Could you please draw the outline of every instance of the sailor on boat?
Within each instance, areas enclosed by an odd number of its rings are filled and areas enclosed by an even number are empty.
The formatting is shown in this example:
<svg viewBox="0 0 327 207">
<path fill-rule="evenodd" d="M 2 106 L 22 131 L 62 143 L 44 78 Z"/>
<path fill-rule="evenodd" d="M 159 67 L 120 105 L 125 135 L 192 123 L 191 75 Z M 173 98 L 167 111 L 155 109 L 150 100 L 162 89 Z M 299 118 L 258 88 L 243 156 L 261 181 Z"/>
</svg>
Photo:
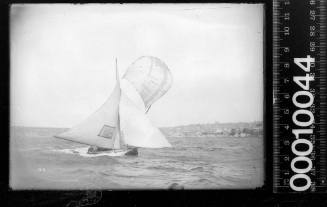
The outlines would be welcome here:
<svg viewBox="0 0 327 207">
<path fill-rule="evenodd" d="M 93 155 L 104 154 L 109 156 L 138 155 L 138 148 L 156 148 L 171 147 L 169 142 L 159 129 L 155 127 L 147 116 L 147 113 L 154 102 L 166 93 L 172 84 L 172 76 L 166 64 L 156 57 L 144 56 L 139 58 L 128 67 L 123 77 L 119 77 L 116 58 L 116 85 L 112 93 L 105 103 L 94 113 L 83 122 L 75 126 L 68 131 L 55 136 L 56 137 L 84 144 L 91 146 L 87 152 Z"/>
</svg>

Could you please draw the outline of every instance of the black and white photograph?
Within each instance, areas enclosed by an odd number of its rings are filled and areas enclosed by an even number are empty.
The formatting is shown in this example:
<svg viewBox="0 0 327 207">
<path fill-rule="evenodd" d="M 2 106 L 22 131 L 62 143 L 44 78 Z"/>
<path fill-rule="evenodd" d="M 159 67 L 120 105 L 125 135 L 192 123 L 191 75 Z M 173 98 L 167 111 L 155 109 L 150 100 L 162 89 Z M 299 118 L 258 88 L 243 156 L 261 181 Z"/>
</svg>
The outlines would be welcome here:
<svg viewBox="0 0 327 207">
<path fill-rule="evenodd" d="M 10 130 L 9 187 L 14 190 L 85 190 L 89 189 L 112 190 L 171 189 L 255 189 L 263 186 L 265 178 L 265 161 L 263 124 L 264 102 L 264 4 L 218 3 L 192 4 L 11 4 L 10 9 Z"/>
</svg>

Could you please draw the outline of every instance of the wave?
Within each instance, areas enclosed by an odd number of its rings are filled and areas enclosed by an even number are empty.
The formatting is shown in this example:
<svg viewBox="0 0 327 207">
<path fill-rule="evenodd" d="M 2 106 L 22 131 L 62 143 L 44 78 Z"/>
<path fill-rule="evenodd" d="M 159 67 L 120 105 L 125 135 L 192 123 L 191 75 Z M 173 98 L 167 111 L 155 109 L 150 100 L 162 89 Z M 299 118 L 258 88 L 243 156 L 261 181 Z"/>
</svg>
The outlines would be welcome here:
<svg viewBox="0 0 327 207">
<path fill-rule="evenodd" d="M 174 167 L 170 166 L 172 167 L 160 166 L 150 166 L 146 168 L 149 169 L 159 170 L 172 171 L 187 171 L 187 169 L 185 169 L 177 167 Z"/>
<path fill-rule="evenodd" d="M 212 182 L 210 180 L 205 178 L 200 178 L 202 179 L 196 180 L 201 183 L 206 182 Z"/>
<path fill-rule="evenodd" d="M 195 167 L 190 169 L 192 171 L 203 171 L 205 169 L 202 167 Z"/>
<path fill-rule="evenodd" d="M 74 170 L 69 171 L 70 173 L 75 174 L 85 174 L 83 175 L 88 174 L 94 174 L 97 172 L 94 170 L 82 168 L 79 168 Z"/>
</svg>

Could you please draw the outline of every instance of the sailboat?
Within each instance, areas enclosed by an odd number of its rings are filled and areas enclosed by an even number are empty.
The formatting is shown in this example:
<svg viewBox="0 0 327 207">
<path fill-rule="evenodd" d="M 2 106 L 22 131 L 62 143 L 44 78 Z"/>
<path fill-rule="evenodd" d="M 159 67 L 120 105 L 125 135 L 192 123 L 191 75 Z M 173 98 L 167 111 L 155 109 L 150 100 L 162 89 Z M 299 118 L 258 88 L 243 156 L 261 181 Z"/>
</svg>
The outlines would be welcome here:
<svg viewBox="0 0 327 207">
<path fill-rule="evenodd" d="M 60 138 L 92 146 L 88 149 L 84 149 L 78 152 L 88 156 L 100 156 L 104 155 L 111 156 L 138 155 L 137 148 L 158 148 L 171 147 L 171 145 L 161 131 L 153 125 L 147 115 L 147 113 L 153 104 L 168 91 L 172 84 L 172 76 L 170 71 L 166 64 L 158 58 L 150 56 L 142 56 L 132 63 L 127 69 L 125 74 L 120 79 L 116 60 L 116 85 L 109 97 L 101 107 L 84 121 L 65 132 L 54 136 Z M 89 150 L 94 147 L 101 150 L 93 152 Z"/>
</svg>

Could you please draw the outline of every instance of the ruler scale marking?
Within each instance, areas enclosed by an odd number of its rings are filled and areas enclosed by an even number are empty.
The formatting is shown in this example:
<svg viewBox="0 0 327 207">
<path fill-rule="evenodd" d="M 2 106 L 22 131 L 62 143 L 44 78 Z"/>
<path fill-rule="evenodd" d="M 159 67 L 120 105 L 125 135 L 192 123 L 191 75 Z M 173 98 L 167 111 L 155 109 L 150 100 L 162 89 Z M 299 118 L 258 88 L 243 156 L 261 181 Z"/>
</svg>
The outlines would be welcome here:
<svg viewBox="0 0 327 207">
<path fill-rule="evenodd" d="M 326 123 L 327 105 L 326 101 L 327 83 L 326 60 L 326 6 L 323 0 L 273 0 L 273 99 L 273 188 L 274 192 L 283 193 L 303 191 L 308 192 L 327 192 L 327 183 L 326 179 L 327 169 L 327 143 L 326 139 L 327 129 Z M 308 146 L 312 146 L 311 152 L 298 143 L 303 142 Z M 299 166 L 297 164 L 302 162 L 307 163 L 307 167 Z M 302 148 L 292 148 L 293 145 L 302 146 Z M 301 134 L 303 129 L 305 129 L 306 133 Z M 308 99 L 303 99 L 304 95 Z M 298 134 L 296 138 L 296 131 Z"/>
</svg>

